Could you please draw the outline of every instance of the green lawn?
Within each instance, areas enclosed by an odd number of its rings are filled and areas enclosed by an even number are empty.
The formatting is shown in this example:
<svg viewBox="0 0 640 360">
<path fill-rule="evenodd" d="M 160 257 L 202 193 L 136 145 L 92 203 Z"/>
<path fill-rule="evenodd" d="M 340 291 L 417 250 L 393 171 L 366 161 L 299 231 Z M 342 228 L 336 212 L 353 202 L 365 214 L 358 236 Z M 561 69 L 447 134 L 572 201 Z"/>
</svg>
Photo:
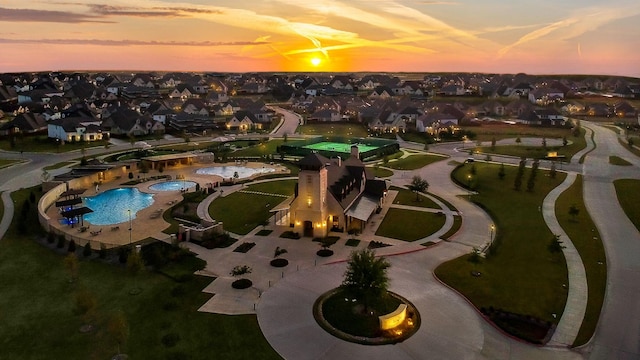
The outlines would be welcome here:
<svg viewBox="0 0 640 360">
<path fill-rule="evenodd" d="M 229 154 L 230 157 L 252 157 L 259 156 L 261 157 L 267 155 L 277 154 L 277 147 L 283 144 L 284 140 L 279 139 L 275 139 L 264 143 L 245 147 Z"/>
<path fill-rule="evenodd" d="M 278 194 L 285 195 L 289 196 L 294 194 L 294 191 L 297 180 L 282 180 L 280 181 L 272 181 L 254 184 L 247 186 L 247 190 L 267 193 L 274 194 Z"/>
<path fill-rule="evenodd" d="M 89 142 L 67 142 L 63 145 L 59 145 L 54 141 L 44 136 L 30 136 L 28 137 L 17 137 L 15 141 L 15 147 L 12 148 L 9 140 L 7 139 L 0 140 L 0 149 L 8 151 L 14 151 L 18 152 L 22 151 L 29 152 L 50 152 L 54 153 L 59 152 L 66 152 L 75 150 L 79 150 L 83 148 L 100 147 L 104 147 L 108 142 L 105 140 Z"/>
<path fill-rule="evenodd" d="M 107 330 L 107 319 L 117 312 L 122 312 L 128 325 L 128 335 L 121 349 L 133 359 L 209 359 L 213 357 L 227 359 L 279 359 L 260 332 L 255 316 L 231 316 L 202 313 L 196 311 L 211 295 L 200 292 L 212 279 L 195 276 L 180 283 L 166 276 L 150 271 L 144 271 L 136 276 L 130 275 L 124 266 L 95 260 L 80 260 L 78 281 L 71 283 L 63 262 L 63 255 L 31 240 L 40 233 L 39 227 L 28 227 L 25 234 L 18 234 L 15 224 L 0 242 L 0 316 L 2 320 L 0 331 L 2 358 L 21 359 L 110 359 L 117 351 L 116 340 Z M 97 302 L 95 328 L 92 332 L 82 334 L 79 330 L 84 321 L 75 312 L 75 297 L 81 290 L 93 295 Z M 14 194 L 15 203 L 22 204 L 30 193 L 26 190 Z M 172 348 L 162 343 L 163 337 L 179 339 Z M 34 206 L 30 206 L 29 217 L 35 216 Z"/>
<path fill-rule="evenodd" d="M 388 211 L 378 229 L 376 235 L 412 242 L 426 237 L 434 233 L 445 225 L 445 216 L 429 212 L 416 211 L 394 208 L 388 209 Z"/>
<path fill-rule="evenodd" d="M 51 165 L 48 166 L 43 168 L 43 170 L 53 170 L 57 169 L 76 163 L 75 161 L 64 161 L 66 162 L 62 162 Z"/>
<path fill-rule="evenodd" d="M 248 233 L 266 220 L 272 215 L 268 211 L 286 199 L 285 198 L 276 196 L 270 196 L 236 192 L 224 197 L 220 197 L 213 201 L 209 208 L 209 213 L 212 219 L 224 222 L 224 229 L 233 233 L 244 235 Z M 251 206 L 239 206 L 239 204 L 251 204 Z M 220 189 L 224 190 L 224 187 Z"/>
<path fill-rule="evenodd" d="M 375 177 L 380 178 L 384 178 L 389 177 L 393 175 L 393 171 L 392 171 L 388 169 L 377 167 L 373 166 L 375 167 L 367 167 L 372 170 Z"/>
<path fill-rule="evenodd" d="M 494 220 L 497 230 L 491 255 L 487 259 L 477 263 L 469 261 L 469 254 L 442 264 L 435 270 L 435 274 L 443 281 L 463 294 L 479 309 L 492 307 L 514 313 L 533 316 L 544 321 L 556 323 L 563 311 L 567 294 L 561 285 L 567 283 L 567 271 L 565 259 L 561 252 L 552 252 L 547 248 L 554 236 L 547 227 L 538 209 L 547 193 L 561 183 L 565 176 L 559 172 L 555 179 L 546 176 L 546 171 L 540 170 L 533 192 L 512 190 L 517 168 L 509 166 L 505 167 L 506 175 L 504 180 L 498 179 L 499 165 L 476 163 L 475 188 L 479 193 L 473 196 L 473 200 L 488 211 Z M 469 172 L 469 165 L 465 165 L 454 171 L 453 176 L 460 184 L 466 184 L 466 177 Z M 525 189 L 530 169 L 526 169 L 523 180 L 523 187 Z M 478 277 L 471 276 L 471 271 L 479 271 L 482 275 Z M 557 318 L 552 317 L 553 313 L 558 314 Z M 490 235 L 487 228 L 487 240 Z"/>
<path fill-rule="evenodd" d="M 438 209 L 440 208 L 434 201 L 427 197 L 422 194 L 418 194 L 418 200 L 416 200 L 416 194 L 409 190 L 401 188 L 394 187 L 393 190 L 397 190 L 398 193 L 394 200 L 394 204 L 420 207 L 427 208 Z"/>
<path fill-rule="evenodd" d="M 583 201 L 582 184 L 582 176 L 578 176 L 573 185 L 560 195 L 556 203 L 555 210 L 558 221 L 578 251 L 585 267 L 588 287 L 588 302 L 585 317 L 573 346 L 579 346 L 587 343 L 594 333 L 600 314 L 606 289 L 606 276 L 607 272 L 606 257 L 603 245 L 596 227 L 587 211 Z M 573 204 L 579 209 L 579 213 L 574 219 L 569 214 L 569 209 Z"/>
<path fill-rule="evenodd" d="M 613 165 L 620 166 L 632 166 L 632 164 L 626 160 L 620 157 L 616 156 L 609 156 L 609 163 Z"/>
<path fill-rule="evenodd" d="M 314 123 L 302 125 L 298 127 L 297 132 L 306 135 L 315 135 L 345 137 L 349 137 L 356 138 L 361 137 L 363 138 L 368 136 L 367 128 L 364 125 L 356 123 L 345 123 L 341 122 L 339 123 Z"/>
<path fill-rule="evenodd" d="M 640 204 L 635 196 L 629 196 L 629 194 L 638 194 L 640 191 L 640 180 L 634 179 L 623 179 L 619 180 L 615 180 L 614 183 L 618 200 L 622 208 L 627 216 L 640 232 Z"/>
<path fill-rule="evenodd" d="M 532 137 L 561 138 L 565 135 L 568 140 L 575 141 L 575 139 L 571 134 L 571 130 L 566 128 L 539 127 L 517 124 L 489 124 L 491 125 L 473 126 L 463 126 L 462 129 L 475 133 L 477 137 L 473 140 L 480 141 L 490 141 L 495 138 L 497 141 L 508 138 L 527 137 Z"/>
<path fill-rule="evenodd" d="M 447 158 L 442 156 L 430 155 L 412 155 L 395 161 L 391 161 L 383 166 L 398 170 L 416 170 L 435 162 L 444 160 Z"/>
<path fill-rule="evenodd" d="M 487 147 L 469 147 L 474 150 L 474 152 L 505 155 L 520 157 L 541 159 L 547 156 L 548 152 L 557 152 L 559 156 L 564 156 L 567 161 L 575 154 L 586 147 L 585 130 L 581 128 L 581 134 L 578 138 L 567 134 L 567 140 L 574 142 L 564 146 L 553 146 L 543 147 L 541 142 L 539 146 L 521 145 L 510 145 L 496 146 L 495 148 Z"/>
<path fill-rule="evenodd" d="M 16 163 L 18 163 L 22 161 L 20 160 L 14 160 L 4 159 L 0 159 L 0 169 L 7 167 Z"/>
</svg>

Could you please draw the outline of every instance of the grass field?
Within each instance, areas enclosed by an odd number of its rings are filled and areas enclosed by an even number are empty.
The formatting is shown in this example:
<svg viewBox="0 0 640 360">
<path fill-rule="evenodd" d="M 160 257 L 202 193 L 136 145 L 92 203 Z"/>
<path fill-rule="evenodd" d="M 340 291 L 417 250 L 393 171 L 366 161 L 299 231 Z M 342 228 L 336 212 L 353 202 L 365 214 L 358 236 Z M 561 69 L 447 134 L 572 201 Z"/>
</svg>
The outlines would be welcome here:
<svg viewBox="0 0 640 360">
<path fill-rule="evenodd" d="M 124 315 L 127 332 L 121 350 L 131 358 L 144 359 L 209 359 L 213 357 L 227 359 L 279 359 L 278 355 L 271 348 L 260 332 L 255 316 L 230 316 L 201 313 L 196 310 L 212 295 L 201 293 L 202 289 L 211 282 L 210 278 L 194 276 L 181 282 L 155 272 L 145 270 L 135 276 L 131 275 L 124 266 L 96 260 L 79 260 L 78 280 L 69 283 L 70 276 L 63 263 L 64 256 L 32 240 L 40 234 L 39 227 L 30 227 L 25 234 L 19 234 L 15 224 L 0 242 L 0 302 L 2 358 L 22 359 L 110 359 L 117 351 L 117 342 L 107 326 L 108 319 L 118 312 Z M 85 322 L 76 311 L 76 296 L 83 291 L 96 300 L 94 327 L 93 332 L 83 333 L 78 330 Z M 28 198 L 29 190 L 14 193 L 14 201 L 20 205 Z M 30 206 L 29 217 L 35 216 L 34 206 Z M 167 270 L 173 274 L 177 268 Z"/>
<path fill-rule="evenodd" d="M 429 212 L 416 211 L 394 208 L 390 208 L 375 234 L 381 236 L 412 242 L 428 236 L 434 233 L 444 225 L 445 221 L 445 216 Z"/>
<path fill-rule="evenodd" d="M 373 171 L 374 176 L 380 178 L 384 178 L 389 177 L 393 175 L 393 171 L 387 169 L 374 166 L 375 167 L 367 167 Z"/>
<path fill-rule="evenodd" d="M 399 191 L 394 200 L 394 204 L 421 207 L 426 208 L 439 209 L 439 206 L 432 200 L 425 196 L 421 194 L 417 195 L 419 200 L 416 200 L 416 194 L 409 190 L 401 188 L 394 187 L 393 190 Z"/>
<path fill-rule="evenodd" d="M 62 162 L 47 166 L 48 167 L 43 168 L 43 170 L 53 170 L 67 166 L 75 163 L 75 161 L 64 161 L 66 162 Z"/>
<path fill-rule="evenodd" d="M 567 271 L 564 255 L 560 252 L 551 252 L 548 247 L 554 237 L 547 227 L 538 209 L 546 195 L 564 180 L 564 174 L 558 174 L 555 180 L 545 175 L 546 171 L 540 171 L 533 192 L 512 190 L 517 168 L 505 167 L 506 175 L 504 180 L 498 179 L 499 165 L 477 164 L 474 184 L 478 194 L 473 196 L 473 200 L 489 212 L 495 222 L 497 230 L 491 254 L 488 258 L 477 263 L 471 262 L 469 254 L 447 262 L 436 268 L 435 273 L 440 279 L 460 292 L 478 308 L 487 308 L 491 307 L 519 314 L 533 316 L 546 322 L 556 323 L 561 316 L 553 317 L 552 314 L 562 314 L 567 294 L 562 285 L 567 283 Z M 466 184 L 466 179 L 470 166 L 465 164 L 452 174 L 460 184 Z M 525 171 L 523 183 L 526 185 L 530 169 Z M 471 271 L 478 271 L 483 275 L 479 277 L 471 276 Z"/>
<path fill-rule="evenodd" d="M 283 144 L 284 140 L 279 139 L 275 139 L 264 143 L 250 146 L 244 147 L 229 154 L 230 157 L 248 157 L 272 155 L 277 154 L 277 147 Z"/>
<path fill-rule="evenodd" d="M 583 201 L 582 186 L 582 176 L 578 176 L 573 185 L 560 195 L 556 203 L 555 210 L 556 216 L 560 224 L 580 254 L 586 271 L 588 290 L 588 301 L 585 316 L 573 346 L 579 346 L 585 344 L 593 335 L 600 315 L 606 288 L 606 276 L 607 272 L 606 257 L 603 245 L 596 227 L 587 211 Z M 579 214 L 573 219 L 569 214 L 569 209 L 573 204 L 579 209 Z"/>
<path fill-rule="evenodd" d="M 620 166 L 632 166 L 632 164 L 626 160 L 620 157 L 616 156 L 609 156 L 609 163 L 613 165 Z"/>
<path fill-rule="evenodd" d="M 0 169 L 7 167 L 14 164 L 19 163 L 22 161 L 20 160 L 16 160 L 0 159 Z"/>
<path fill-rule="evenodd" d="M 383 166 L 390 168 L 397 170 L 415 170 L 436 162 L 441 161 L 446 159 L 446 157 L 431 155 L 412 155 L 395 161 L 391 161 Z"/>
<path fill-rule="evenodd" d="M 473 150 L 480 153 L 496 154 L 520 157 L 541 159 L 547 156 L 548 152 L 552 151 L 557 152 L 559 156 L 563 156 L 568 161 L 573 155 L 586 147 L 586 141 L 584 136 L 585 130 L 581 128 L 581 136 L 577 137 L 567 136 L 567 139 L 573 142 L 565 146 L 549 146 L 545 148 L 541 145 L 539 146 L 521 145 L 508 145 L 496 146 L 495 148 L 487 147 L 473 147 Z M 547 128 L 539 128 L 543 130 Z"/>
<path fill-rule="evenodd" d="M 497 123 L 478 126 L 462 126 L 463 130 L 471 131 L 476 134 L 475 141 L 490 141 L 495 138 L 497 141 L 503 139 L 521 137 L 545 137 L 549 139 L 554 138 L 561 139 L 566 135 L 567 139 L 574 140 L 570 129 L 562 128 L 539 127 L 517 124 L 510 125 L 510 124 Z"/>
<path fill-rule="evenodd" d="M 336 136 L 343 137 L 367 137 L 368 133 L 366 128 L 363 124 L 353 123 L 346 123 L 340 122 L 338 123 L 314 123 L 302 125 L 298 127 L 297 132 L 301 134 L 308 135 Z"/>
<path fill-rule="evenodd" d="M 640 191 L 640 180 L 634 179 L 622 179 L 620 180 L 615 180 L 614 183 L 618 200 L 625 213 L 639 231 L 640 231 L 640 202 L 638 202 L 636 197 L 632 196 L 628 196 L 628 194 L 638 194 Z"/>
<path fill-rule="evenodd" d="M 53 153 L 62 152 L 66 152 L 75 150 L 79 150 L 83 148 L 100 147 L 104 147 L 108 142 L 105 140 L 89 142 L 67 142 L 63 145 L 60 145 L 51 139 L 50 139 L 45 136 L 32 136 L 28 137 L 17 137 L 15 141 L 15 147 L 12 148 L 10 141 L 6 139 L 0 140 L 0 149 L 8 151 L 14 151 L 18 152 L 22 151 L 29 152 L 49 152 Z"/>
<path fill-rule="evenodd" d="M 279 196 L 264 195 L 236 192 L 224 197 L 220 197 L 213 201 L 209 208 L 209 214 L 215 220 L 223 222 L 225 230 L 238 234 L 245 235 L 268 219 L 272 214 L 268 211 L 286 199 Z M 292 195 L 294 190 L 294 185 L 296 180 L 281 181 L 269 182 L 248 186 L 246 190 L 285 195 Z M 251 204 L 251 206 L 238 206 L 238 204 Z M 224 186 L 220 189 L 224 192 Z"/>
</svg>

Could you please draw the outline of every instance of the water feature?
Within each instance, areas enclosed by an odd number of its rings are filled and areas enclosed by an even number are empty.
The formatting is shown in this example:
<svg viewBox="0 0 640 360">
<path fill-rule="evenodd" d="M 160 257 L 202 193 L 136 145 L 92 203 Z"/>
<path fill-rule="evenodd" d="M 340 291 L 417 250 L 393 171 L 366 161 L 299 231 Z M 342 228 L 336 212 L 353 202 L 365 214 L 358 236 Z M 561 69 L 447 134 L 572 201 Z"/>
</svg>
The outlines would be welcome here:
<svg viewBox="0 0 640 360">
<path fill-rule="evenodd" d="M 129 216 L 134 220 L 138 211 L 146 208 L 153 204 L 153 195 L 141 192 L 136 188 L 118 188 L 106 191 L 94 196 L 84 198 L 84 204 L 94 212 L 85 215 L 84 219 L 94 225 L 109 225 L 121 223 L 129 221 Z"/>
<path fill-rule="evenodd" d="M 238 166 L 232 165 L 230 166 L 223 166 L 203 168 L 197 170 L 196 173 L 198 174 L 213 175 L 217 175 L 222 177 L 223 179 L 234 178 L 234 176 L 237 172 L 239 179 L 248 178 L 256 174 L 264 174 L 268 173 L 275 172 L 276 169 L 271 167 L 262 167 L 254 168 L 243 166 Z"/>
<path fill-rule="evenodd" d="M 172 191 L 185 190 L 196 186 L 196 182 L 190 181 L 186 181 L 177 180 L 173 181 L 169 181 L 157 183 L 150 186 L 149 189 L 155 191 Z"/>
</svg>

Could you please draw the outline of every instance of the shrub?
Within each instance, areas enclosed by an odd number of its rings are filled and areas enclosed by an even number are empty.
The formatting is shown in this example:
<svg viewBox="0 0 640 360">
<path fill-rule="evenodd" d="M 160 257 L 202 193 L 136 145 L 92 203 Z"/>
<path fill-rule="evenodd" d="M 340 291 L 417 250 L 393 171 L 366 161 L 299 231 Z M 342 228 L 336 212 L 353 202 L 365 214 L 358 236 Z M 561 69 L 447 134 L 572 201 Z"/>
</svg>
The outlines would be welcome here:
<svg viewBox="0 0 640 360">
<path fill-rule="evenodd" d="M 324 248 L 319 250 L 315 253 L 319 256 L 324 257 L 328 257 L 334 254 L 333 250 L 328 249 Z"/>
<path fill-rule="evenodd" d="M 90 245 L 91 244 L 87 242 L 84 246 L 83 249 L 82 255 L 85 257 L 87 257 L 91 256 L 92 250 Z"/>
<path fill-rule="evenodd" d="M 55 241 L 56 237 L 55 233 L 51 232 L 49 232 L 47 236 L 47 241 L 49 244 L 53 244 Z"/>
<path fill-rule="evenodd" d="M 252 286 L 252 281 L 248 279 L 237 279 L 239 280 L 235 280 L 232 284 L 232 287 L 235 289 L 244 289 L 248 288 Z"/>
<path fill-rule="evenodd" d="M 178 309 L 178 304 L 176 301 L 170 300 L 163 305 L 163 310 L 168 311 L 173 311 L 177 309 Z"/>
<path fill-rule="evenodd" d="M 71 240 L 69 243 L 68 248 L 68 252 L 72 253 L 76 251 L 76 244 L 74 240 Z"/>
<path fill-rule="evenodd" d="M 100 248 L 98 252 L 98 255 L 100 259 L 104 259 L 106 258 L 107 250 L 105 245 L 101 243 L 100 246 Z"/>
<path fill-rule="evenodd" d="M 128 249 L 124 247 L 120 247 L 119 249 L 118 247 L 118 259 L 121 264 L 125 264 L 127 261 L 129 251 Z"/>
<path fill-rule="evenodd" d="M 234 249 L 233 252 L 236 252 L 245 253 L 247 252 L 256 245 L 255 244 L 254 242 L 244 242 Z"/>
<path fill-rule="evenodd" d="M 174 297 L 180 297 L 186 294 L 186 288 L 182 285 L 177 285 L 171 290 L 170 294 Z"/>
<path fill-rule="evenodd" d="M 58 237 L 57 248 L 61 249 L 64 248 L 65 244 L 65 239 L 64 235 L 59 235 Z"/>
<path fill-rule="evenodd" d="M 271 260 L 270 265 L 274 267 L 278 267 L 278 268 L 287 266 L 288 264 L 288 260 L 283 258 L 278 258 Z"/>
</svg>

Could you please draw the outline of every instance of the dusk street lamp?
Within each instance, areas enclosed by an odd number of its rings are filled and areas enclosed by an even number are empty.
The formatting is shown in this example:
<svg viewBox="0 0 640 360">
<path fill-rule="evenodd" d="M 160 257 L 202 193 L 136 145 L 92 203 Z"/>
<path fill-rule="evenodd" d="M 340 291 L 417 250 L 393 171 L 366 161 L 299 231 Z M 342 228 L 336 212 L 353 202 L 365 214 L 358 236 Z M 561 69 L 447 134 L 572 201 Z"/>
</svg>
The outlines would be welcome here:
<svg viewBox="0 0 640 360">
<path fill-rule="evenodd" d="M 495 226 L 496 225 L 492 224 L 490 226 L 490 240 L 489 247 L 491 247 L 493 242 L 494 234 L 495 230 Z"/>
</svg>

